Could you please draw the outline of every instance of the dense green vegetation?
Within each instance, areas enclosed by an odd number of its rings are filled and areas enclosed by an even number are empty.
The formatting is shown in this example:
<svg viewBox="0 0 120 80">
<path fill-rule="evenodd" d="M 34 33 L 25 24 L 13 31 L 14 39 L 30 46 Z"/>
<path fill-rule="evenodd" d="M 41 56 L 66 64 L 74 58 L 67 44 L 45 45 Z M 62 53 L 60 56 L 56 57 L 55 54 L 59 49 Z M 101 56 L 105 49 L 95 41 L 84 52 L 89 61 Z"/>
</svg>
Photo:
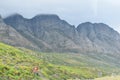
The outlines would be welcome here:
<svg viewBox="0 0 120 80">
<path fill-rule="evenodd" d="M 52 80 L 59 80 L 64 79 L 64 80 L 72 78 L 91 78 L 98 77 L 94 74 L 96 73 L 92 73 L 93 71 L 95 72 L 95 70 L 94 70 L 87 68 L 78 68 L 65 66 L 61 66 L 49 63 L 43 59 L 38 57 L 40 56 L 40 54 L 37 58 L 36 54 L 31 51 L 27 50 L 26 51 L 22 51 L 13 47 L 0 43 L 0 75 L 1 73 L 0 78 L 2 80 L 22 80 L 20 79 L 30 80 L 34 79 L 43 80 L 47 79 Z M 39 68 L 39 74 L 38 76 L 33 74 L 32 70 L 34 66 L 38 66 Z"/>
<path fill-rule="evenodd" d="M 42 53 L 34 52 L 30 50 L 20 48 L 20 49 L 12 47 L 13 46 L 6 45 L 2 43 L 0 43 L 0 80 L 36 80 L 60 80 L 77 79 L 75 78 L 82 79 L 91 79 L 103 76 L 107 74 L 104 70 L 105 70 L 104 68 L 96 66 L 95 68 L 95 65 L 91 63 L 91 60 L 95 62 L 95 61 L 90 58 L 89 57 L 89 56 L 82 55 L 78 54 L 67 53 L 62 54 L 54 53 Z M 34 74 L 33 71 L 32 71 L 35 66 L 39 66 L 37 67 L 39 68 L 38 75 Z M 102 73 L 102 75 L 99 75 L 99 73 Z M 99 65 L 99 62 L 98 63 Z"/>
<path fill-rule="evenodd" d="M 67 53 L 41 53 L 37 52 L 39 53 L 34 53 L 36 57 L 37 57 L 43 60 L 56 65 L 60 65 L 61 67 L 61 65 L 74 67 L 83 68 L 97 69 L 99 72 L 108 72 L 105 74 L 109 74 L 109 73 L 111 74 L 113 72 L 118 73 L 120 69 L 119 68 L 119 64 L 115 63 L 118 62 L 117 57 L 115 61 L 115 58 L 110 58 L 110 57 L 109 55 L 99 54 L 94 53 L 86 54 L 82 53 L 84 54 Z"/>
</svg>

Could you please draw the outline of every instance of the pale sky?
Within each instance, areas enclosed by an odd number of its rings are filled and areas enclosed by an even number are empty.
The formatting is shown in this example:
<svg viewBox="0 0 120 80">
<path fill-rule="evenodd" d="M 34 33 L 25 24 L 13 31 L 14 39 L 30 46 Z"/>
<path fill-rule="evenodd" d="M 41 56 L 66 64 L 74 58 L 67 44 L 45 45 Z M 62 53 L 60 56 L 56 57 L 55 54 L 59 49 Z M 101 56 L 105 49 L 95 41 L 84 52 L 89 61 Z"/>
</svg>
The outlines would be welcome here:
<svg viewBox="0 0 120 80">
<path fill-rule="evenodd" d="M 27 18 L 31 18 L 36 15 L 39 14 L 57 14 L 61 19 L 65 20 L 72 25 L 74 25 L 76 26 L 83 22 L 86 22 L 101 23 L 101 22 L 107 24 L 111 27 L 120 32 L 120 0 L 0 0 L 0 15 L 1 13 L 2 17 L 5 17 L 11 14 L 18 13 L 22 15 Z"/>
</svg>

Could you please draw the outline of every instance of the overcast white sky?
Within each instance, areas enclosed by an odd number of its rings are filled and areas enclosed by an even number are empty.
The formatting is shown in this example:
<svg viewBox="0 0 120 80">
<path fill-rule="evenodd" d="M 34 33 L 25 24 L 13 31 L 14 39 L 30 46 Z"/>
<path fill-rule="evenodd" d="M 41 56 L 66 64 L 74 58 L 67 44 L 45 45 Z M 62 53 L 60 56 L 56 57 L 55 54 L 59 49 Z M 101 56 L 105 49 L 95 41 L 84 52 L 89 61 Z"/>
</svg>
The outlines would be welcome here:
<svg viewBox="0 0 120 80">
<path fill-rule="evenodd" d="M 120 32 L 120 0 L 0 0 L 0 14 L 4 17 L 5 17 L 11 14 L 16 13 L 20 13 L 22 15 L 27 18 L 30 18 L 38 14 L 57 14 L 60 18 L 65 20 L 71 24 L 76 26 L 81 23 L 84 22 L 94 22 L 92 23 L 99 22 L 105 23 L 109 25 L 115 29 L 116 30 Z"/>
</svg>

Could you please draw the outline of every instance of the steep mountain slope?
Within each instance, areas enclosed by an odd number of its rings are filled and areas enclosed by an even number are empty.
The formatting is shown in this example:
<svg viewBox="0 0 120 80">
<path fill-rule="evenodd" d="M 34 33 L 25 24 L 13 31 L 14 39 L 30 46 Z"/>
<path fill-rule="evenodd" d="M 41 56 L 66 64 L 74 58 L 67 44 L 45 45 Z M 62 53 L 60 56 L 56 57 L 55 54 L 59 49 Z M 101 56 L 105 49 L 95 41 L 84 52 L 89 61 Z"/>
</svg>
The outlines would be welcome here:
<svg viewBox="0 0 120 80">
<path fill-rule="evenodd" d="M 57 15 L 38 15 L 31 19 L 26 19 L 21 16 L 22 15 L 16 14 L 11 16 L 10 16 L 5 19 L 6 24 L 11 25 L 13 27 L 24 36 L 29 40 L 30 40 L 35 44 L 41 48 L 41 50 L 46 51 L 50 51 L 65 52 L 71 50 L 71 52 L 77 49 L 79 49 L 78 42 L 78 40 L 77 42 L 79 36 L 78 35 L 77 31 L 74 26 L 73 26 L 69 24 L 65 21 L 60 19 Z"/>
<path fill-rule="evenodd" d="M 5 24 L 1 17 L 0 18 L 0 41 L 1 41 L 8 44 L 15 46 L 23 47 L 34 48 L 35 47 L 36 49 L 36 46 L 31 43 L 25 38 L 22 36 L 20 36 L 22 35 L 15 30 L 15 29 L 10 26 Z"/>
<path fill-rule="evenodd" d="M 19 14 L 15 14 L 4 19 L 5 23 L 11 26 L 16 29 L 19 33 L 26 38 L 31 42 L 40 48 L 39 50 L 41 51 L 56 52 L 69 52 L 88 53 L 110 53 L 115 55 L 119 55 L 113 53 L 120 53 L 120 34 L 118 33 L 107 25 L 102 23 L 95 23 L 93 24 L 89 22 L 83 23 L 81 24 L 76 28 L 65 21 L 60 19 L 57 15 L 38 15 L 34 17 L 31 19 L 26 19 L 20 15 Z"/>
<path fill-rule="evenodd" d="M 84 47 L 86 51 L 87 50 L 93 52 L 109 53 L 113 53 L 115 56 L 115 53 L 119 53 L 120 51 L 120 35 L 119 33 L 115 31 L 107 25 L 102 23 L 95 23 L 93 24 L 89 22 L 84 23 L 80 24 L 77 28 L 77 30 L 81 39 L 80 40 L 82 46 L 83 44 L 83 49 Z"/>
</svg>

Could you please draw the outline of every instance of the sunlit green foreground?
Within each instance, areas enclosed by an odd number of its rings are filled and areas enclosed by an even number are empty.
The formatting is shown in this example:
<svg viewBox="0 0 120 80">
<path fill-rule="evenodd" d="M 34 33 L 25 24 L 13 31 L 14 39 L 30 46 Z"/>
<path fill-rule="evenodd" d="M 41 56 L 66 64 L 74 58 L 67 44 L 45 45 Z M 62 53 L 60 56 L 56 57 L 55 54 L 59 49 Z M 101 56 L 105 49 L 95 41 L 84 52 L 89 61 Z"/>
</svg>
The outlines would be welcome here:
<svg viewBox="0 0 120 80">
<path fill-rule="evenodd" d="M 95 78 L 97 77 L 96 73 L 97 75 L 97 70 L 93 68 L 79 68 L 74 66 L 74 67 L 53 64 L 47 61 L 46 62 L 44 57 L 39 54 L 38 56 L 36 53 L 35 53 L 29 50 L 20 50 L 16 48 L 6 45 L 2 43 L 0 43 L 0 80 L 35 80 L 33 79 L 42 80 L 63 80 L 79 78 L 79 79 L 82 78 L 82 79 L 89 78 L 87 79 L 91 78 Z M 39 74 L 37 77 L 32 71 L 32 70 L 34 66 L 38 66 L 39 68 Z M 40 58 L 41 57 L 43 58 Z"/>
<path fill-rule="evenodd" d="M 77 54 L 66 54 L 48 53 L 44 53 L 34 52 L 30 50 L 19 48 L 20 49 L 1 43 L 0 44 L 0 80 L 74 80 L 79 79 L 83 80 L 88 79 L 93 79 L 101 76 L 97 73 L 102 72 L 102 76 L 105 76 L 106 74 L 101 68 L 95 67 L 91 67 L 95 65 L 97 64 L 95 64 L 89 63 L 94 61 L 93 59 L 86 56 L 81 55 Z M 38 66 L 39 68 L 39 74 L 38 76 L 33 73 L 32 70 L 34 66 Z M 106 80 L 115 80 L 113 79 L 105 79 Z M 90 67 L 89 65 L 88 67 L 88 64 L 92 66 Z M 105 80 L 103 79 L 99 79 L 102 80 Z M 97 62 L 98 64 L 100 63 L 98 62 Z M 100 80 L 98 79 L 96 79 L 96 80 Z M 118 79 L 114 79 L 116 80 L 118 80 Z M 119 76 L 118 78 L 120 79 Z"/>
</svg>

